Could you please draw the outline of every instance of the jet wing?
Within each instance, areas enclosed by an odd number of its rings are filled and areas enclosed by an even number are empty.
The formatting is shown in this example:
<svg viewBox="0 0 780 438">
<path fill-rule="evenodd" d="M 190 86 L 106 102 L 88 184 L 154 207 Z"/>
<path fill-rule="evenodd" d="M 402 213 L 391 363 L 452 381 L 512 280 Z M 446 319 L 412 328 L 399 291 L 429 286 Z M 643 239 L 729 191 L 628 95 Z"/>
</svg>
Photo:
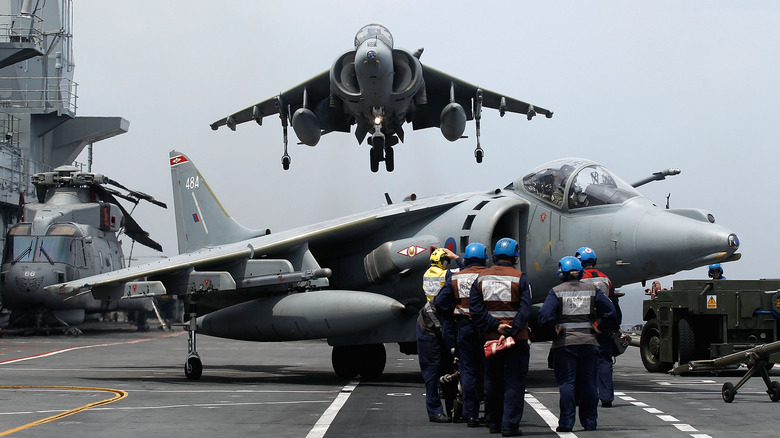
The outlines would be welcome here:
<svg viewBox="0 0 780 438">
<path fill-rule="evenodd" d="M 510 112 L 529 115 L 534 114 L 542 114 L 549 118 L 553 116 L 553 112 L 541 107 L 488 90 L 469 83 L 423 64 L 423 75 L 428 104 L 419 106 L 413 122 L 416 130 L 430 127 L 439 126 L 439 116 L 442 110 L 450 101 L 450 90 L 454 86 L 455 100 L 463 106 L 468 120 L 472 120 L 474 116 L 471 101 L 476 97 L 478 89 L 482 91 L 482 105 L 489 108 L 496 109 L 502 112 Z"/>
<path fill-rule="evenodd" d="M 452 197 L 437 197 L 410 205 L 406 203 L 395 204 L 372 211 L 275 234 L 264 235 L 236 243 L 215 246 L 144 264 L 83 278 L 69 282 L 46 287 L 45 290 L 56 295 L 73 296 L 93 292 L 97 289 L 117 291 L 128 283 L 145 279 L 161 280 L 164 284 L 166 279 L 196 271 L 209 271 L 239 261 L 285 253 L 303 244 L 316 242 L 321 245 L 331 245 L 342 246 L 345 239 L 353 240 L 370 237 L 380 229 L 391 223 L 396 225 L 399 221 L 410 222 L 445 210 L 467 198 L 469 194 Z M 96 292 L 94 298 L 101 299 L 108 298 Z"/>
<path fill-rule="evenodd" d="M 294 112 L 304 104 L 304 89 L 308 102 L 308 106 L 318 117 L 322 129 L 329 131 L 339 130 L 349 132 L 349 125 L 344 115 L 340 111 L 330 107 L 329 103 L 330 91 L 330 82 L 329 78 L 330 70 L 326 70 L 322 73 L 280 94 L 230 115 L 215 122 L 210 125 L 213 130 L 217 130 L 220 126 L 227 126 L 234 131 L 236 125 L 254 120 L 260 125 L 265 117 L 282 113 L 288 121 Z"/>
</svg>

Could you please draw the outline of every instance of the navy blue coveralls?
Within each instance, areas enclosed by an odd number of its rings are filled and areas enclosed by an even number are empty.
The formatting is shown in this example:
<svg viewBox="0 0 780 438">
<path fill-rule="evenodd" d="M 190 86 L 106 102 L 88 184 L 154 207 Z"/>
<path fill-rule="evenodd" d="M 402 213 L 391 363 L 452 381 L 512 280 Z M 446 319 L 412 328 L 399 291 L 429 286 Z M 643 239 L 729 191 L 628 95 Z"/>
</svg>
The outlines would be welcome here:
<svg viewBox="0 0 780 438">
<path fill-rule="evenodd" d="M 599 349 L 597 365 L 597 391 L 599 400 L 603 403 L 611 403 L 614 399 L 613 371 L 612 338 L 612 334 L 618 330 L 622 321 L 622 312 L 619 305 L 619 299 L 615 293 L 613 285 L 609 279 L 605 274 L 591 266 L 584 266 L 584 274 L 582 280 L 591 282 L 597 285 L 611 300 L 615 309 L 616 320 L 614 329 L 609 331 L 604 331 L 596 335 L 599 345 Z"/>
<path fill-rule="evenodd" d="M 477 419 L 479 412 L 479 397 L 478 390 L 480 365 L 484 358 L 484 353 L 475 329 L 469 316 L 468 307 L 468 296 L 471 286 L 468 280 L 474 281 L 478 272 L 484 269 L 482 260 L 467 259 L 462 270 L 448 272 L 444 284 L 434 300 L 434 304 L 438 312 L 443 315 L 452 315 L 456 326 L 455 345 L 463 397 L 462 416 L 468 419 Z M 461 292 L 466 295 L 464 308 Z M 453 288 L 453 275 L 456 276 L 455 286 Z"/>
<path fill-rule="evenodd" d="M 598 398 L 597 393 L 597 374 L 598 342 L 591 327 L 597 314 L 599 318 L 597 322 L 599 329 L 606 332 L 613 329 L 615 318 L 615 312 L 613 304 L 602 291 L 595 286 L 575 279 L 561 284 L 551 289 L 539 313 L 539 324 L 541 329 L 555 334 L 556 325 L 562 330 L 555 338 L 552 347 L 555 351 L 554 358 L 554 371 L 560 394 L 560 408 L 559 429 L 571 431 L 575 423 L 576 409 L 579 404 L 579 416 L 581 425 L 587 430 L 596 430 Z"/>
<path fill-rule="evenodd" d="M 452 366 L 452 358 L 442 338 L 441 325 L 441 318 L 435 311 L 430 300 L 419 313 L 416 325 L 418 359 L 426 390 L 426 409 L 430 419 L 444 413 L 439 392 L 439 378 L 446 373 Z"/>
<path fill-rule="evenodd" d="M 469 306 L 472 320 L 482 335 L 482 341 L 499 338 L 498 328 L 501 323 L 509 323 L 512 327 L 505 332 L 505 336 L 514 337 L 517 341 L 516 345 L 485 359 L 484 379 L 485 391 L 485 416 L 487 424 L 491 431 L 505 429 L 519 429 L 519 424 L 522 419 L 524 407 L 524 395 L 529 364 L 530 352 L 527 328 L 532 302 L 530 285 L 525 274 L 513 268 L 511 264 L 504 260 L 499 260 L 492 266 L 482 271 L 471 288 Z M 498 301 L 486 301 L 483 296 L 483 283 L 492 281 L 499 277 L 516 279 L 511 282 L 510 290 L 503 290 L 500 295 L 504 297 Z M 512 319 L 503 318 L 502 314 L 513 314 Z M 508 309 L 502 312 L 501 308 Z"/>
</svg>

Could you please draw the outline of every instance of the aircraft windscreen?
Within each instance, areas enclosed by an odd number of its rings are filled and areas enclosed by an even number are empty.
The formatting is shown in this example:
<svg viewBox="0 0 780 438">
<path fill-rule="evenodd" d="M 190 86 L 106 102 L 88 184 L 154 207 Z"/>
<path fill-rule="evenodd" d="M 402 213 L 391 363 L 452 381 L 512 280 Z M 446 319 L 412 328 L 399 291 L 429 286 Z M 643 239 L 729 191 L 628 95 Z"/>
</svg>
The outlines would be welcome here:
<svg viewBox="0 0 780 438">
<path fill-rule="evenodd" d="M 618 204 L 639 194 L 633 187 L 613 175 L 600 165 L 585 160 L 567 159 L 549 163 L 535 169 L 523 178 L 522 184 L 525 191 L 555 205 L 563 210 L 565 201 L 565 207 L 569 209 L 608 204 Z"/>
<path fill-rule="evenodd" d="M 35 245 L 36 238 L 31 236 L 17 235 L 11 235 L 9 232 L 4 251 L 4 263 L 17 262 L 30 262 L 33 258 L 33 249 Z"/>
<path fill-rule="evenodd" d="M 640 194 L 634 188 L 620 179 L 614 176 L 601 166 L 595 164 L 583 168 L 578 171 L 574 179 L 570 189 L 570 208 L 574 208 L 610 204 L 619 204 Z"/>
<path fill-rule="evenodd" d="M 40 238 L 34 257 L 34 262 L 48 262 L 74 264 L 74 254 L 71 249 L 74 238 L 58 236 L 46 236 Z"/>
<path fill-rule="evenodd" d="M 372 38 L 377 38 L 391 48 L 393 47 L 393 39 L 388 29 L 381 25 L 377 24 L 370 24 L 360 29 L 356 35 L 355 40 L 355 47 L 358 47 L 365 41 Z"/>
</svg>

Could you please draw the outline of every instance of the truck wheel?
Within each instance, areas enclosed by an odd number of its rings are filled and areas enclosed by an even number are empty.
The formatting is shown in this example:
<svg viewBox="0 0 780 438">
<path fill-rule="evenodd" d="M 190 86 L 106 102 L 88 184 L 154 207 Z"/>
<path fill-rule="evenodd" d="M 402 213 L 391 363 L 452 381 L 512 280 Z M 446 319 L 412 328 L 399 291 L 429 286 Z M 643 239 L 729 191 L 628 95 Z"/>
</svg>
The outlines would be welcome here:
<svg viewBox="0 0 780 438">
<path fill-rule="evenodd" d="M 769 395 L 772 402 L 775 402 L 780 401 L 780 383 L 776 381 L 772 381 L 769 389 L 767 392 Z"/>
<path fill-rule="evenodd" d="M 722 396 L 723 400 L 727 403 L 732 403 L 736 395 L 736 391 L 733 384 L 727 381 L 722 387 Z"/>
<path fill-rule="evenodd" d="M 681 319 L 678 323 L 679 345 L 679 364 L 682 365 L 687 363 L 696 359 L 696 342 L 694 330 L 690 323 L 687 319 Z"/>
<path fill-rule="evenodd" d="M 660 326 L 656 318 L 652 318 L 645 324 L 641 333 L 640 342 L 640 355 L 644 366 L 650 372 L 664 373 L 673 368 L 673 362 L 664 362 L 660 360 L 660 351 L 661 345 Z"/>
</svg>

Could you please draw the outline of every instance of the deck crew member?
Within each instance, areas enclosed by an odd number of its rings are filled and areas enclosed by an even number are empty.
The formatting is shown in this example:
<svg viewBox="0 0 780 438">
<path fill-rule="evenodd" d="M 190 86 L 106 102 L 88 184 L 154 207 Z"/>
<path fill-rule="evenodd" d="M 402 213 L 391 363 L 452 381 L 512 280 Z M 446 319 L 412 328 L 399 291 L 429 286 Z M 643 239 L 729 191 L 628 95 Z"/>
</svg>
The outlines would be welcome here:
<svg viewBox="0 0 780 438">
<path fill-rule="evenodd" d="M 472 323 L 469 312 L 469 298 L 471 287 L 480 272 L 485 269 L 487 258 L 487 250 L 483 244 L 474 242 L 468 245 L 465 250 L 463 268 L 456 271 L 452 270 L 447 273 L 444 285 L 434 301 L 435 308 L 442 313 L 452 313 L 457 329 L 456 346 L 462 391 L 463 403 L 462 415 L 469 427 L 478 427 L 479 402 L 478 385 L 480 377 L 479 372 L 484 356 L 477 332 Z"/>
<path fill-rule="evenodd" d="M 516 342 L 515 346 L 503 350 L 485 360 L 484 380 L 485 384 L 485 418 L 491 433 L 501 432 L 503 436 L 522 436 L 519 425 L 523 415 L 525 387 L 529 364 L 529 342 L 528 321 L 532 302 L 530 285 L 525 274 L 514 267 L 520 254 L 518 242 L 510 238 L 502 238 L 496 243 L 493 253 L 494 265 L 482 271 L 472 286 L 470 293 L 469 308 L 472 319 L 481 333 L 483 340 L 498 339 L 501 343 L 511 336 Z"/>
<path fill-rule="evenodd" d="M 595 268 L 597 261 L 596 253 L 589 247 L 580 247 L 575 254 L 575 257 L 580 260 L 584 272 L 582 281 L 594 284 L 611 300 L 615 309 L 616 323 L 613 330 L 607 331 L 602 330 L 597 336 L 599 347 L 597 366 L 597 387 L 598 397 L 603 407 L 610 408 L 614 400 L 612 338 L 613 334 L 620 331 L 620 325 L 622 321 L 622 314 L 619 304 L 619 299 L 609 278 L 602 272 Z"/>
<path fill-rule="evenodd" d="M 542 330 L 556 333 L 551 348 L 556 351 L 553 357 L 554 371 L 560 395 L 560 418 L 556 432 L 571 432 L 575 422 L 576 409 L 579 404 L 579 416 L 581 425 L 587 430 L 596 430 L 598 399 L 596 384 L 596 374 L 598 350 L 597 330 L 611 330 L 614 324 L 615 313 L 613 304 L 599 288 L 592 284 L 579 281 L 584 273 L 580 262 L 576 257 L 568 256 L 560 259 L 558 274 L 563 283 L 551 289 L 539 313 L 539 323 Z"/>
</svg>

